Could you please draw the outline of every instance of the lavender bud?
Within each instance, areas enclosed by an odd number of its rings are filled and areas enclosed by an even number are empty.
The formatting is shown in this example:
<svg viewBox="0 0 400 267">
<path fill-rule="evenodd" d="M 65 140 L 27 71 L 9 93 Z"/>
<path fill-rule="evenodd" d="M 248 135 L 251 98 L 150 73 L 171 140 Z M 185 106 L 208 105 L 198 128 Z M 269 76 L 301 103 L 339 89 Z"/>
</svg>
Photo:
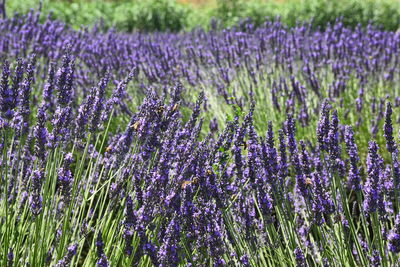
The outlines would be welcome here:
<svg viewBox="0 0 400 267">
<path fill-rule="evenodd" d="M 399 253 L 400 251 L 400 217 L 399 213 L 396 217 L 394 228 L 395 229 L 392 229 L 388 235 L 387 240 L 388 238 L 388 247 L 391 252 L 395 253 Z"/>
<path fill-rule="evenodd" d="M 357 192 L 361 190 L 362 186 L 361 181 L 362 181 L 360 172 L 360 168 L 358 166 L 359 160 L 358 149 L 354 139 L 354 133 L 351 127 L 350 126 L 346 126 L 345 131 L 345 135 L 344 137 L 348 154 L 350 158 L 350 165 L 348 177 L 348 185 L 350 189 L 355 191 Z"/>
<path fill-rule="evenodd" d="M 393 129 L 392 120 L 391 115 L 392 117 L 392 107 L 390 102 L 387 102 L 386 109 L 385 118 L 384 131 L 384 135 L 386 139 L 386 146 L 389 152 L 392 153 L 395 151 L 396 147 L 393 136 Z"/>
<path fill-rule="evenodd" d="M 76 255 L 77 251 L 78 244 L 73 244 L 67 248 L 67 252 L 65 256 L 59 261 L 58 262 L 55 266 L 58 267 L 64 267 L 69 266 L 71 262 L 74 255 Z"/>
<path fill-rule="evenodd" d="M 32 212 L 34 216 L 38 216 L 42 210 L 42 200 L 41 189 L 44 178 L 44 174 L 42 170 L 35 170 L 33 173 L 32 177 L 31 192 L 29 199 L 30 207 Z"/>
<path fill-rule="evenodd" d="M 382 170 L 383 161 L 381 157 L 379 156 L 378 151 L 379 148 L 375 141 L 369 141 L 369 148 L 367 160 L 367 168 L 368 174 L 367 179 L 365 185 L 363 189 L 365 197 L 363 205 L 364 209 L 367 214 L 377 211 L 378 209 L 383 210 L 383 204 L 382 185 L 380 179 L 381 174 Z"/>
<path fill-rule="evenodd" d="M 305 257 L 302 251 L 298 246 L 294 251 L 296 262 L 296 266 L 299 267 L 306 267 L 307 265 Z"/>
</svg>

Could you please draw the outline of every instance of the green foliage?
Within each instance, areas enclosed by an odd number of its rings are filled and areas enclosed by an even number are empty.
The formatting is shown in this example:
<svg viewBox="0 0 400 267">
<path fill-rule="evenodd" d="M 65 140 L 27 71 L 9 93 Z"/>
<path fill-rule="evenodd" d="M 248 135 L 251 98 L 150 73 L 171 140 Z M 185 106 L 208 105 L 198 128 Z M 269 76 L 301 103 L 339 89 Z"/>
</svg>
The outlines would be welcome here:
<svg viewBox="0 0 400 267">
<path fill-rule="evenodd" d="M 130 31 L 136 30 L 143 31 L 172 31 L 174 32 L 182 30 L 187 25 L 186 20 L 188 16 L 189 9 L 182 5 L 177 4 L 175 1 L 169 0 L 148 0 L 150 1 L 140 2 L 134 5 L 128 5 L 125 11 L 121 7 L 118 12 L 120 15 L 116 17 L 116 24 L 119 29 Z"/>
<path fill-rule="evenodd" d="M 267 19 L 274 19 L 278 17 L 286 26 L 293 27 L 298 23 L 312 20 L 314 26 L 324 28 L 328 23 L 332 23 L 338 18 L 342 18 L 343 23 L 353 28 L 359 24 L 366 26 L 369 22 L 381 26 L 385 29 L 394 31 L 399 29 L 400 21 L 400 1 L 392 0 L 289 0 L 279 4 L 275 1 L 259 0 L 218 0 L 216 8 L 200 8 L 194 9 L 187 5 L 181 4 L 174 0 L 148 0 L 144 1 L 132 0 L 107 1 L 95 0 L 54 1 L 43 0 L 43 13 L 47 14 L 51 9 L 54 13 L 53 17 L 61 20 L 75 27 L 93 24 L 101 18 L 106 28 L 113 27 L 125 31 L 171 31 L 175 32 L 200 26 L 204 28 L 209 28 L 211 19 L 214 18 L 219 21 L 222 27 L 230 27 L 249 17 L 256 26 L 261 24 Z M 26 12 L 31 8 L 38 8 L 39 0 L 6 1 L 8 14 L 16 12 Z"/>
<path fill-rule="evenodd" d="M 305 0 L 301 1 L 295 0 L 288 0 L 282 3 L 277 3 L 274 1 L 266 1 L 256 0 L 252 1 L 234 0 L 219 0 L 217 9 L 212 12 L 214 17 L 220 20 L 224 26 L 232 26 L 246 18 L 251 18 L 254 25 L 261 25 L 267 17 L 272 20 L 279 17 L 284 24 L 290 27 L 294 27 L 298 22 L 308 22 L 312 20 L 314 26 L 324 28 L 329 23 L 334 23 L 336 19 L 341 18 L 344 24 L 353 28 L 359 24 L 366 26 L 370 22 L 375 25 L 383 26 L 385 30 L 398 30 L 400 23 L 400 2 L 392 0 L 362 0 L 338 0 L 334 1 L 328 0 Z"/>
<path fill-rule="evenodd" d="M 57 1 L 44 0 L 42 5 L 43 15 L 43 19 L 51 10 L 53 14 L 53 18 L 61 20 L 78 29 L 82 25 L 90 25 L 95 23 L 102 19 L 102 23 L 106 28 L 115 27 L 119 30 L 130 32 L 136 30 L 149 32 L 158 31 L 179 31 L 187 27 L 187 20 L 189 11 L 188 7 L 177 3 L 173 0 L 162 0 L 130 1 L 126 0 L 120 1 L 103 1 L 97 0 L 89 1 L 85 0 L 65 1 Z M 39 9 L 39 1 L 31 0 L 22 0 L 20 1 L 7 1 L 7 13 L 12 13 L 16 12 L 23 13 L 27 12 L 30 8 Z"/>
</svg>

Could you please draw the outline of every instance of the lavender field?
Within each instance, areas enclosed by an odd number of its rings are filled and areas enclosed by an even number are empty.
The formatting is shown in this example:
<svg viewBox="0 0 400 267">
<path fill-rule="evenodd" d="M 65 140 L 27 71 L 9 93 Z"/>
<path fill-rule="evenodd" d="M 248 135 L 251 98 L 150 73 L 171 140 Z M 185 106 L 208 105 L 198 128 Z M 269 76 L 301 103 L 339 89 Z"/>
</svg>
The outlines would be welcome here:
<svg viewBox="0 0 400 267">
<path fill-rule="evenodd" d="M 278 21 L 268 22 L 257 28 L 245 21 L 233 28 L 221 30 L 216 26 L 209 31 L 199 29 L 178 33 L 124 33 L 113 30 L 104 30 L 101 24 L 77 30 L 49 17 L 44 23 L 39 23 L 40 12 L 0 19 L 0 222 L 0 266 L 347 266 L 400 266 L 400 173 L 399 152 L 400 96 L 400 32 L 385 31 L 374 26 L 346 28 L 340 20 L 322 30 L 314 30 L 311 24 L 302 24 L 290 29 Z"/>
</svg>

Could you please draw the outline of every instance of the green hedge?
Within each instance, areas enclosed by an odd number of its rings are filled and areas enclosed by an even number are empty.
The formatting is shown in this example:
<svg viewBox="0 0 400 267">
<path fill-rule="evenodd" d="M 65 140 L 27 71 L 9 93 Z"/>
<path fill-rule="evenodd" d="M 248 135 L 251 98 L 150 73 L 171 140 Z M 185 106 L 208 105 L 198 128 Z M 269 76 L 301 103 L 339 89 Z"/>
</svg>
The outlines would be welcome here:
<svg viewBox="0 0 400 267">
<path fill-rule="evenodd" d="M 246 18 L 251 18 L 255 25 L 261 25 L 266 18 L 273 19 L 279 17 L 284 24 L 293 27 L 296 23 L 313 20 L 315 26 L 324 27 L 329 23 L 333 23 L 338 17 L 342 17 L 343 24 L 354 27 L 359 23 L 364 26 L 371 22 L 375 25 L 379 25 L 388 30 L 398 30 L 400 26 L 400 1 L 396 0 L 287 0 L 281 4 L 270 0 L 218 0 L 216 8 L 198 8 L 194 9 L 188 5 L 179 4 L 174 0 L 90 0 L 64 0 L 60 1 L 50 0 L 43 0 L 43 13 L 47 14 L 52 9 L 53 17 L 62 20 L 75 27 L 92 24 L 102 18 L 106 28 L 114 26 L 119 30 L 128 31 L 138 30 L 143 31 L 177 31 L 190 29 L 199 26 L 209 29 L 211 18 L 217 19 L 223 27 L 232 26 Z M 38 8 L 38 0 L 22 0 L 14 1 L 8 0 L 6 3 L 8 15 L 15 12 L 26 12 L 32 8 Z"/>
<path fill-rule="evenodd" d="M 319 27 L 323 28 L 329 23 L 334 23 L 337 18 L 341 17 L 344 24 L 349 26 L 354 27 L 360 24 L 364 26 L 370 22 L 383 27 L 388 30 L 397 30 L 400 26 L 400 1 L 394 0 L 305 0 L 301 1 L 297 0 L 288 0 L 283 3 L 277 3 L 274 1 L 250 1 L 228 0 L 219 0 L 219 8 L 212 12 L 214 16 L 222 20 L 223 24 L 229 26 L 234 25 L 244 18 L 250 17 L 257 26 L 264 22 L 266 17 L 273 19 L 280 17 L 281 21 L 290 27 L 295 26 L 298 22 L 313 21 L 313 25 Z"/>
</svg>

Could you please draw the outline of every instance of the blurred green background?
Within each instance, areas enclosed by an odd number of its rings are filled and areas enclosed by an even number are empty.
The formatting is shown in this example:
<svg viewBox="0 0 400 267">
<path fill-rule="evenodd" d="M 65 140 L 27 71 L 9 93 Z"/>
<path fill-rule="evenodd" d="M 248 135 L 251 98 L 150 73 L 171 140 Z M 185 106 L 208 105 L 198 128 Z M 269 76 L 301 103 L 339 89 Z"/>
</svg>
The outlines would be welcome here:
<svg viewBox="0 0 400 267">
<path fill-rule="evenodd" d="M 307 22 L 312 20 L 315 27 L 326 27 L 327 23 L 332 23 L 340 16 L 346 26 L 355 27 L 359 23 L 364 26 L 370 22 L 387 30 L 395 31 L 400 28 L 400 0 L 246 0 L 129 0 L 42 0 L 42 6 L 43 14 L 41 19 L 45 19 L 48 12 L 53 10 L 53 18 L 61 20 L 76 28 L 86 25 L 92 25 L 102 19 L 106 29 L 113 27 L 123 31 L 170 31 L 175 32 L 200 27 L 210 29 L 210 21 L 214 18 L 222 28 L 235 25 L 246 18 L 250 18 L 255 25 L 260 25 L 267 19 L 275 19 L 279 17 L 282 22 L 291 28 L 300 22 Z M 32 9 L 38 9 L 40 0 L 6 0 L 6 10 L 9 17 L 15 12 L 24 13 Z"/>
</svg>

